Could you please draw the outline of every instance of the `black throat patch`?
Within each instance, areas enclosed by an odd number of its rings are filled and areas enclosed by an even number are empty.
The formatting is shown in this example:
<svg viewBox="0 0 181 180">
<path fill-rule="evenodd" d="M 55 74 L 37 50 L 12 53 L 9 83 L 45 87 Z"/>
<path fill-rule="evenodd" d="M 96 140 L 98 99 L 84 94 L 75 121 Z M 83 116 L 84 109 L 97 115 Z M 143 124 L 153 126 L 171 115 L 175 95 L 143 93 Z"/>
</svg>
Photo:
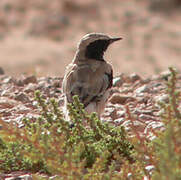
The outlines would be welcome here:
<svg viewBox="0 0 181 180">
<path fill-rule="evenodd" d="M 88 45 L 86 49 L 85 56 L 86 58 L 98 60 L 104 60 L 103 57 L 104 53 L 109 45 L 109 40 L 97 40 L 93 42 Z"/>
</svg>

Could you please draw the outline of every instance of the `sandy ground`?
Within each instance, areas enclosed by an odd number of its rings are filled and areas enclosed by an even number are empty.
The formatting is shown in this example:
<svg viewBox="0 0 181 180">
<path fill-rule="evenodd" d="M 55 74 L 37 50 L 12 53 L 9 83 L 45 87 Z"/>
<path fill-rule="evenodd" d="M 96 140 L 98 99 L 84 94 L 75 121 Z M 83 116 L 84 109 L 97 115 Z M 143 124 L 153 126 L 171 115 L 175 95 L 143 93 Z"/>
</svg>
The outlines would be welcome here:
<svg viewBox="0 0 181 180">
<path fill-rule="evenodd" d="M 14 6 L 8 1 L 15 10 L 9 12 L 3 25 L 0 18 L 0 33 L 1 38 L 0 43 L 0 65 L 8 75 L 18 76 L 23 73 L 28 74 L 35 74 L 38 76 L 63 76 L 66 65 L 71 62 L 75 52 L 77 43 L 83 35 L 89 32 L 102 32 L 114 36 L 119 36 L 124 37 L 122 41 L 116 43 L 109 48 L 105 55 L 105 59 L 109 61 L 113 66 L 114 70 L 114 75 L 134 73 L 135 72 L 145 77 L 167 70 L 168 66 L 173 66 L 181 70 L 180 55 L 181 57 L 181 17 L 178 12 L 167 15 L 150 11 L 145 1 L 135 1 L 128 2 L 121 0 L 110 1 L 106 0 L 102 0 L 98 2 L 94 1 L 61 1 L 57 6 L 58 1 L 46 5 L 40 0 L 28 5 L 22 5 L 23 0 L 15 0 Z M 5 10 L 5 1 L 0 2 L 2 12 L 7 13 Z M 60 20 L 55 21 L 58 13 Z M 18 9 L 19 7 L 24 8 L 23 11 Z M 19 25 L 11 25 L 14 23 Z"/>
</svg>

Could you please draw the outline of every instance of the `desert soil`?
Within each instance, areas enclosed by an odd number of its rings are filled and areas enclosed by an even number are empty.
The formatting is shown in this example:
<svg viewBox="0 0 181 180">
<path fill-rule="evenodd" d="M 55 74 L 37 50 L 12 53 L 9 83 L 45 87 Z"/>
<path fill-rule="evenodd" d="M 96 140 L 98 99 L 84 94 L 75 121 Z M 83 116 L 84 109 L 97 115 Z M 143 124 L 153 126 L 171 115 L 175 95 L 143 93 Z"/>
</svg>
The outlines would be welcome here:
<svg viewBox="0 0 181 180">
<path fill-rule="evenodd" d="M 166 90 L 166 85 L 170 76 L 170 72 L 165 72 L 160 75 L 145 79 L 135 74 L 127 76 L 123 74 L 121 76 L 114 78 L 113 88 L 111 89 L 111 93 L 104 112 L 101 117 L 101 120 L 114 124 L 115 126 L 120 125 L 124 126 L 128 134 L 132 136 L 132 132 L 138 134 L 142 137 L 145 137 L 151 140 L 154 138 L 153 130 L 163 130 L 164 128 L 163 124 L 160 118 L 160 116 L 163 111 L 160 105 L 160 102 L 165 104 L 169 102 L 169 97 Z M 64 97 L 61 86 L 62 78 L 58 77 L 44 77 L 38 78 L 35 76 L 21 76 L 20 79 L 5 75 L 1 75 L 0 78 L 0 111 L 1 119 L 5 122 L 14 124 L 21 128 L 23 127 L 22 118 L 27 117 L 30 121 L 34 121 L 40 116 L 40 112 L 37 107 L 37 104 L 34 98 L 34 91 L 39 90 L 45 99 L 55 98 L 58 102 L 61 110 L 63 111 L 64 103 Z M 17 177 L 24 175 L 22 179 L 28 178 L 32 179 L 31 173 L 17 172 L 10 174 L 0 174 L 0 178 Z M 177 86 L 177 90 L 181 91 L 181 74 L 178 74 Z M 127 117 L 128 111 L 130 111 L 132 117 Z M 181 104 L 180 102 L 178 109 L 181 109 Z"/>
<path fill-rule="evenodd" d="M 98 1 L 92 0 L 85 1 L 81 0 L 74 1 L 68 0 L 60 1 L 56 0 L 53 2 L 40 0 L 28 2 L 24 0 L 2 0 L 0 3 L 1 14 L 0 19 L 0 65 L 8 75 L 18 76 L 22 74 L 34 74 L 38 76 L 63 76 L 66 65 L 71 62 L 75 52 L 77 43 L 86 33 L 93 32 L 102 32 L 114 36 L 119 36 L 124 37 L 122 41 L 116 43 L 110 47 L 105 57 L 113 66 L 115 76 L 123 72 L 129 74 L 134 72 L 144 77 L 148 77 L 153 74 L 158 74 L 159 72 L 167 70 L 169 66 L 173 66 L 180 70 L 181 68 L 180 58 L 181 52 L 181 17 L 178 10 L 168 14 L 158 12 L 150 11 L 148 2 L 142 1 L 125 1 L 115 0 L 114 2 L 107 0 L 102 0 Z"/>
</svg>

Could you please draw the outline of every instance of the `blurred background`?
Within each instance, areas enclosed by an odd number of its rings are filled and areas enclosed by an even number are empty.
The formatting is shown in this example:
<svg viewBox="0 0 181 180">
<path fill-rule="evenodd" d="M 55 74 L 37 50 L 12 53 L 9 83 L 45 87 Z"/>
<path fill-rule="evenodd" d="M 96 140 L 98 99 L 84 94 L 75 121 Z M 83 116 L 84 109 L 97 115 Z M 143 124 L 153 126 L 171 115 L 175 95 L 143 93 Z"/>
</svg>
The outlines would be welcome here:
<svg viewBox="0 0 181 180">
<path fill-rule="evenodd" d="M 121 0 L 33 0 L 0 0 L 0 67 L 9 75 L 18 76 L 22 74 L 34 74 L 38 76 L 63 76 L 66 65 L 70 63 L 76 50 L 77 43 L 86 33 L 93 32 L 102 32 L 112 36 L 119 36 L 124 37 L 122 41 L 116 43 L 108 49 L 105 58 L 113 65 L 114 71 L 114 76 L 123 73 L 129 74 L 134 72 L 144 77 L 164 71 L 170 66 L 174 66 L 179 70 L 181 66 L 181 0 L 131 0 L 129 1 Z"/>
</svg>

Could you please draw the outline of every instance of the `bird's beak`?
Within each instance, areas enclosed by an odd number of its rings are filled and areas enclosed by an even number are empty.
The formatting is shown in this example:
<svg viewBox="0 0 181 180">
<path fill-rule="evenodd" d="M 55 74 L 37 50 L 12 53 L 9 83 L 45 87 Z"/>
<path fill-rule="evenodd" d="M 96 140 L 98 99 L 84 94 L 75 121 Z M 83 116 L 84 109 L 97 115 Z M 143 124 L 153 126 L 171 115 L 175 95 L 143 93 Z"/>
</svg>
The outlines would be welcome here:
<svg viewBox="0 0 181 180">
<path fill-rule="evenodd" d="M 117 38 L 112 38 L 110 39 L 110 43 L 112 43 L 119 40 L 120 40 L 124 39 L 120 37 L 115 37 Z"/>
</svg>

